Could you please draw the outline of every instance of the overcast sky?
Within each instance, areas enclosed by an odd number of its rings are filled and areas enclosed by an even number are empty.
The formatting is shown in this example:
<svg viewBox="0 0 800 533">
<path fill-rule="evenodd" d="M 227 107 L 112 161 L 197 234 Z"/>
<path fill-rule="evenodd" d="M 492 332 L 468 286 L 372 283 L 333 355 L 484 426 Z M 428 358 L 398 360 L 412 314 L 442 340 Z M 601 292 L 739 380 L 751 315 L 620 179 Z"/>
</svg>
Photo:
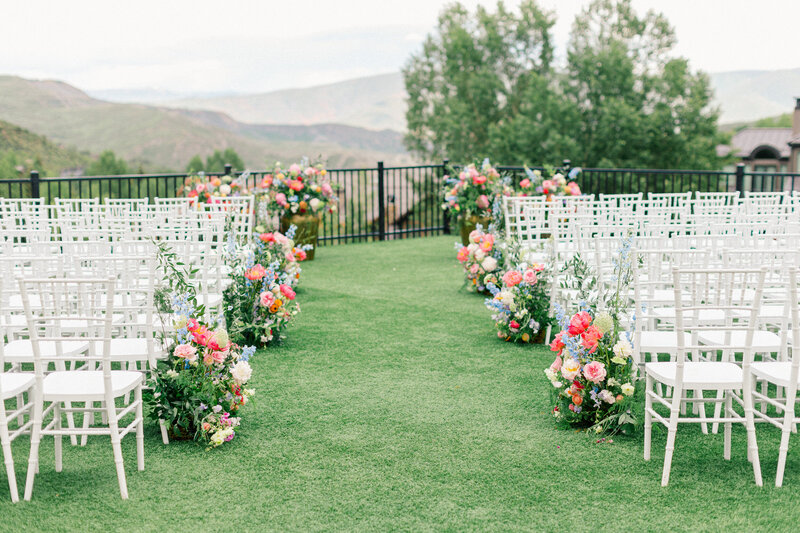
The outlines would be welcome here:
<svg viewBox="0 0 800 533">
<path fill-rule="evenodd" d="M 438 13 L 447 2 L 436 0 L 288 0 L 138 0 L 131 2 L 100 0 L 26 0 L 2 6 L 3 27 L 0 33 L 0 73 L 64 80 L 86 90 L 153 88 L 184 93 L 217 92 L 257 92 L 322 84 L 360 76 L 397 71 L 420 45 L 423 36 L 435 27 Z M 711 72 L 750 69 L 780 69 L 800 67 L 800 0 L 634 0 L 634 7 L 642 12 L 652 8 L 662 11 L 676 29 L 678 40 L 677 53 L 689 58 L 693 67 Z M 562 55 L 573 18 L 588 0 L 542 0 L 540 4 L 557 12 L 555 39 Z M 465 6 L 494 5 L 493 1 L 464 0 Z"/>
</svg>

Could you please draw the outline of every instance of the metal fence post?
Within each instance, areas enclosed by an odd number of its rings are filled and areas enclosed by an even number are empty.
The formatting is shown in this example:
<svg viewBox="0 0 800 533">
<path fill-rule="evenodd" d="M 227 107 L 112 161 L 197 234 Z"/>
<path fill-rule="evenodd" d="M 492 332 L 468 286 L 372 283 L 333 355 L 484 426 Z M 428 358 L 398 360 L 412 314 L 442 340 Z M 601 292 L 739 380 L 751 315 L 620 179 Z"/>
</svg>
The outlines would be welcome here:
<svg viewBox="0 0 800 533">
<path fill-rule="evenodd" d="M 40 176 L 38 171 L 32 170 L 30 173 L 30 184 L 31 198 L 40 198 Z"/>
<path fill-rule="evenodd" d="M 378 181 L 378 216 L 379 228 L 378 232 L 380 241 L 384 241 L 386 237 L 385 189 L 384 176 L 384 164 L 382 160 L 377 163 Z"/>
<path fill-rule="evenodd" d="M 447 235 L 451 234 L 450 226 L 448 218 L 450 213 L 446 210 L 442 209 L 441 211 L 442 215 L 442 222 L 443 234 Z M 442 165 L 442 177 L 447 175 L 449 163 L 449 159 L 444 159 Z M 437 193 L 438 196 L 438 190 Z"/>
<path fill-rule="evenodd" d="M 231 175 L 232 169 L 232 165 L 226 163 L 224 166 L 224 175 L 228 176 Z"/>
<path fill-rule="evenodd" d="M 739 191 L 740 193 L 744 192 L 745 163 L 738 163 L 736 167 L 736 173 L 735 171 L 736 181 L 735 185 L 736 187 L 736 191 Z"/>
</svg>

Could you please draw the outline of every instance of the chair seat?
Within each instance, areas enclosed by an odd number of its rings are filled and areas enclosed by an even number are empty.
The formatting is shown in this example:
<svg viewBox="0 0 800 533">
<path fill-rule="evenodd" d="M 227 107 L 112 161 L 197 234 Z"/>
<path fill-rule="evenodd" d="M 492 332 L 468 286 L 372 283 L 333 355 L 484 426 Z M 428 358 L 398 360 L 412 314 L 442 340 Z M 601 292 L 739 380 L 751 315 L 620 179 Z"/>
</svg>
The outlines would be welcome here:
<svg viewBox="0 0 800 533">
<path fill-rule="evenodd" d="M 725 320 L 725 312 L 717 309 L 701 309 L 699 313 L 699 321 L 705 324 L 724 324 Z M 651 314 L 660 319 L 667 320 L 674 320 L 676 316 L 676 311 L 674 307 L 663 307 L 659 308 L 654 308 Z M 694 320 L 694 313 L 691 309 L 684 313 L 684 318 L 688 320 Z"/>
<path fill-rule="evenodd" d="M 742 369 L 734 363 L 724 362 L 685 362 L 683 382 L 685 388 L 706 389 L 721 389 L 741 387 L 743 379 Z M 654 362 L 645 364 L 645 372 L 658 381 L 669 386 L 674 386 L 676 379 L 677 364 L 673 362 Z"/>
<path fill-rule="evenodd" d="M 750 367 L 753 375 L 760 380 L 766 380 L 779 386 L 788 387 L 789 381 L 791 366 L 791 362 L 787 361 L 770 361 L 768 362 L 753 362 Z M 800 374 L 797 381 L 800 385 Z"/>
<path fill-rule="evenodd" d="M 639 341 L 640 351 L 647 353 L 677 353 L 678 341 L 677 332 L 673 331 L 643 331 Z M 684 332 L 684 345 L 691 345 L 691 335 Z"/>
<path fill-rule="evenodd" d="M 103 375 L 103 371 L 56 371 L 45 376 L 43 383 L 43 401 L 68 401 L 72 400 L 103 401 L 105 393 Z M 119 397 L 131 391 L 143 381 L 143 373 L 134 371 L 111 371 L 111 388 L 113 397 Z"/>
<path fill-rule="evenodd" d="M 774 333 L 767 331 L 755 331 L 753 338 L 753 349 L 756 351 L 780 351 L 781 347 L 781 341 L 779 336 Z M 698 333 L 698 340 L 704 344 L 710 346 L 716 346 L 725 345 L 725 331 L 702 331 Z M 745 347 L 746 331 L 737 330 L 730 332 L 730 345 Z"/>
<path fill-rule="evenodd" d="M 13 397 L 23 392 L 33 386 L 35 381 L 35 376 L 33 373 L 21 372 L 4 372 L 0 374 L 0 390 L 2 390 L 2 401 Z"/>
<path fill-rule="evenodd" d="M 150 359 L 151 351 L 148 347 L 146 339 L 140 338 L 134 338 L 130 339 L 124 338 L 122 339 L 112 339 L 110 342 L 110 356 L 113 361 L 137 361 Z M 164 350 L 160 347 L 159 342 L 154 339 L 152 346 L 152 354 L 156 359 L 165 356 Z M 103 341 L 95 341 L 95 353 L 98 357 L 102 354 L 103 346 Z"/>
<path fill-rule="evenodd" d="M 197 301 L 198 305 L 203 305 L 206 309 L 210 308 L 214 308 L 218 306 L 222 303 L 223 298 L 222 294 L 211 293 L 206 296 L 201 294 L 197 296 Z"/>
<path fill-rule="evenodd" d="M 6 344 L 3 349 L 5 361 L 10 363 L 33 362 L 33 348 L 30 339 L 19 339 Z M 89 341 L 73 340 L 60 342 L 63 356 L 68 357 L 73 357 L 84 352 L 89 348 Z M 41 355 L 44 360 L 58 359 L 56 341 L 41 341 L 40 344 Z"/>
</svg>

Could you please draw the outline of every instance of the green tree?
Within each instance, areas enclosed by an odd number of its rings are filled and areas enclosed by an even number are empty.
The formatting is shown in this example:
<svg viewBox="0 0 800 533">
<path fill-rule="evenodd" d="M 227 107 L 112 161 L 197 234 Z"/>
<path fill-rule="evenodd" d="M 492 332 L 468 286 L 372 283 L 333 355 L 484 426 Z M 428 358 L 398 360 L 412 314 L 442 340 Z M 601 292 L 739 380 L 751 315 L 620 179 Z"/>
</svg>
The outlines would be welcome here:
<svg viewBox="0 0 800 533">
<path fill-rule="evenodd" d="M 233 148 L 227 148 L 223 151 L 215 150 L 213 154 L 209 155 L 206 160 L 205 168 L 205 172 L 212 173 L 223 173 L 225 164 L 231 164 L 234 170 L 243 170 L 245 166 L 243 161 L 241 158 Z"/>
<path fill-rule="evenodd" d="M 125 161 L 121 158 L 117 158 L 114 152 L 110 150 L 106 150 L 100 154 L 97 160 L 91 163 L 86 170 L 85 175 L 91 176 L 123 175 L 129 173 L 129 168 Z"/>
<path fill-rule="evenodd" d="M 192 174 L 200 172 L 206 170 L 202 159 L 199 155 L 195 155 L 188 164 L 186 168 L 186 172 Z"/>
<path fill-rule="evenodd" d="M 553 15 L 542 10 L 531 0 L 525 0 L 520 5 L 518 14 L 508 10 L 500 1 L 493 13 L 479 6 L 474 16 L 460 4 L 449 5 L 440 15 L 437 32 L 427 37 L 419 54 L 412 56 L 403 71 L 408 98 L 406 147 L 423 158 L 448 157 L 459 162 L 492 155 L 492 138 L 498 138 L 527 104 L 525 97 L 537 88 L 550 91 L 548 82 L 553 56 L 550 31 L 554 23 Z M 499 131 L 492 131 L 493 125 L 498 125 Z"/>
<path fill-rule="evenodd" d="M 716 169 L 724 162 L 716 156 L 716 146 L 728 140 L 717 128 L 719 112 L 711 107 L 712 91 L 707 74 L 691 71 L 686 59 L 673 57 L 671 53 L 675 43 L 674 31 L 664 16 L 651 11 L 641 16 L 634 11 L 630 0 L 595 0 L 578 15 L 573 24 L 568 53 L 566 96 L 577 109 L 579 119 L 574 125 L 577 152 L 571 155 L 573 162 L 587 166 Z"/>
</svg>

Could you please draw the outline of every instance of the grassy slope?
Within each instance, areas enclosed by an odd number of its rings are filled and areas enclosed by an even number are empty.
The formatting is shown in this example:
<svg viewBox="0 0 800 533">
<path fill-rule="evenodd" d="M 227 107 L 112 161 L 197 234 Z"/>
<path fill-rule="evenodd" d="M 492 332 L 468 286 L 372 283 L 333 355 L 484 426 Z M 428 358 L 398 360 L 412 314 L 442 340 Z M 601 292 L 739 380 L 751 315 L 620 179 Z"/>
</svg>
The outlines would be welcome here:
<svg viewBox="0 0 800 533">
<path fill-rule="evenodd" d="M 790 452 L 784 489 L 772 488 L 777 454 L 777 431 L 758 427 L 767 488 L 755 488 L 745 455 L 744 432 L 734 429 L 733 460 L 722 461 L 722 435 L 702 436 L 697 428 L 680 428 L 670 487 L 659 487 L 665 432 L 655 431 L 653 462 L 643 462 L 641 438 L 618 438 L 613 445 L 598 445 L 586 434 L 555 428 L 548 411 L 549 386 L 540 371 L 552 359 L 544 349 L 498 342 L 481 297 L 458 291 L 460 276 L 454 264 L 451 237 L 323 248 L 315 262 L 306 266 L 299 296 L 303 310 L 285 346 L 258 354 L 254 361 L 258 399 L 247 409 L 240 436 L 224 448 L 207 452 L 192 444 L 178 443 L 163 447 L 151 422 L 146 430 L 146 472 L 135 472 L 134 439 L 125 438 L 125 455 L 131 501 L 119 501 L 109 441 L 95 437 L 86 450 L 65 446 L 65 471 L 54 473 L 51 440 L 46 441 L 33 502 L 12 505 L 0 483 L 0 529 L 159 531 L 193 529 L 198 531 L 325 530 L 634 530 L 793 530 L 799 517 L 800 454 Z M 15 445 L 19 479 L 23 478 L 27 444 L 23 438 Z"/>
<path fill-rule="evenodd" d="M 76 149 L 60 146 L 50 141 L 45 137 L 33 133 L 16 125 L 0 120 L 0 155 L 9 151 L 15 154 L 20 162 L 32 161 L 30 166 L 38 159 L 44 166 L 41 170 L 50 175 L 57 175 L 64 169 L 86 166 L 89 159 L 88 155 L 79 153 Z M 0 176 L 1 180 L 10 176 Z"/>
</svg>

